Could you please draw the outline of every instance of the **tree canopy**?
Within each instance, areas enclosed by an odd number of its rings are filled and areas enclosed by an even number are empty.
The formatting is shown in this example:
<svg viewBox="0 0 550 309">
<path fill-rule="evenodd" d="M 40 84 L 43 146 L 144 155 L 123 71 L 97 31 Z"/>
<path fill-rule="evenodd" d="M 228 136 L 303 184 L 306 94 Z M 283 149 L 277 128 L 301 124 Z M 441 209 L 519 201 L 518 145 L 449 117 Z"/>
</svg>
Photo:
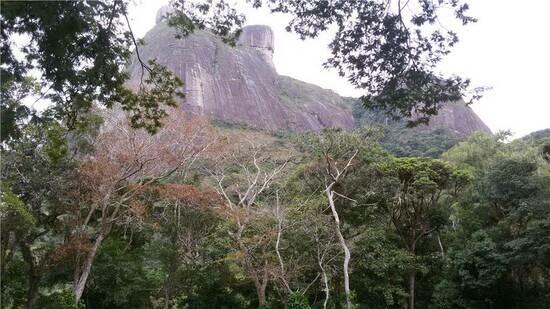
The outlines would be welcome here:
<svg viewBox="0 0 550 309">
<path fill-rule="evenodd" d="M 406 144 L 394 142 L 407 130 L 364 126 L 354 130 L 327 128 L 320 132 L 271 132 L 235 126 L 220 126 L 202 117 L 191 117 L 175 104 L 181 81 L 155 61 L 144 63 L 139 56 L 139 42 L 133 35 L 127 16 L 129 1 L 1 2 L 2 110 L 0 178 L 0 299 L 2 308 L 451 308 L 547 308 L 550 301 L 550 141 L 544 132 L 510 142 L 506 131 L 491 135 L 476 132 L 455 145 L 444 138 L 418 134 Z M 417 1 L 291 1 L 269 0 L 248 3 L 292 16 L 288 29 L 307 39 L 334 28 L 336 32 L 327 64 L 340 70 L 353 84 L 366 90 L 365 104 L 391 114 L 411 117 L 412 122 L 423 122 L 436 112 L 440 101 L 463 97 L 468 81 L 436 74 L 436 66 L 458 40 L 453 32 L 439 30 L 439 14 L 446 8 L 463 24 L 476 21 L 467 15 L 468 6 L 459 0 Z M 168 21 L 184 35 L 196 28 L 208 28 L 231 41 L 244 19 L 223 1 L 196 2 L 193 6 L 178 0 Z M 133 52 L 143 71 L 142 82 L 136 89 L 127 89 L 125 68 Z M 27 99 L 50 101 L 45 110 L 39 113 Z"/>
</svg>

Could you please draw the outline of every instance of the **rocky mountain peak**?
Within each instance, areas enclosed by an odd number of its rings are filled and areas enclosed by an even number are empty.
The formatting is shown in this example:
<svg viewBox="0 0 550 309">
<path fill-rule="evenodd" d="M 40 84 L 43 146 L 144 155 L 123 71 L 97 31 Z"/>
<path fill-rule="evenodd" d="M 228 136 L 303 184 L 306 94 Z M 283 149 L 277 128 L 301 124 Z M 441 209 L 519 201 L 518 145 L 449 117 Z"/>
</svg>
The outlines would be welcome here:
<svg viewBox="0 0 550 309">
<path fill-rule="evenodd" d="M 156 18 L 156 24 L 160 23 L 160 22 L 164 21 L 167 15 L 174 12 L 174 10 L 172 6 L 168 5 L 164 5 L 157 11 Z"/>
<path fill-rule="evenodd" d="M 346 99 L 331 91 L 287 77 L 278 75 L 273 65 L 274 38 L 272 30 L 267 26 L 256 25 L 244 27 L 236 46 L 232 47 L 222 42 L 220 38 L 207 31 L 199 30 L 181 39 L 176 38 L 176 30 L 168 26 L 161 16 L 159 21 L 144 37 L 145 45 L 140 48 L 140 54 L 143 60 L 155 59 L 176 74 L 184 83 L 185 98 L 181 102 L 182 107 L 188 112 L 227 122 L 240 123 L 253 127 L 272 130 L 285 129 L 300 131 L 317 130 L 327 127 L 353 128 L 354 123 L 350 104 L 346 104 Z M 129 86 L 137 88 L 141 77 L 141 70 L 136 58 L 129 66 L 130 81 Z M 166 13 L 161 9 L 160 16 Z"/>
<path fill-rule="evenodd" d="M 164 17 L 172 8 L 164 7 L 158 12 L 156 25 L 144 37 L 145 45 L 139 48 L 143 60 L 155 59 L 172 71 L 184 82 L 185 99 L 180 102 L 183 109 L 190 113 L 205 116 L 213 119 L 242 124 L 253 127 L 272 130 L 283 129 L 300 131 L 319 130 L 325 127 L 351 128 L 356 124 L 352 112 L 353 103 L 358 99 L 344 98 L 332 91 L 288 77 L 279 75 L 273 66 L 274 34 L 270 27 L 262 25 L 254 25 L 244 27 L 235 47 L 230 46 L 208 31 L 199 30 L 181 39 L 176 38 L 176 30 L 166 24 Z M 463 102 L 444 104 L 438 116 L 434 117 L 428 129 L 443 127 L 463 136 L 478 130 L 489 132 L 488 128 Z M 129 86 L 137 88 L 141 77 L 141 69 L 135 57 L 128 69 L 130 75 Z M 364 109 L 361 114 L 370 113 Z M 369 120 L 372 116 L 363 117 Z"/>
<path fill-rule="evenodd" d="M 274 46 L 274 35 L 272 30 L 269 26 L 263 25 L 250 25 L 243 28 L 238 40 L 237 45 L 241 47 L 250 47 L 256 49 L 264 60 L 274 68 L 273 60 Z"/>
</svg>

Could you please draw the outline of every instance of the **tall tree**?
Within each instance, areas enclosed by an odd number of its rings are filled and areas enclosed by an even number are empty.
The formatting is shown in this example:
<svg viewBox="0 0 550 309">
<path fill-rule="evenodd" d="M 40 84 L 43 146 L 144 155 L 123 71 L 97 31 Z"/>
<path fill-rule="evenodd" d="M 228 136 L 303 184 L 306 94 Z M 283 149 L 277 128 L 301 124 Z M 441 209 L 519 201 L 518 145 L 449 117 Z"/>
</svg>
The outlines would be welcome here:
<svg viewBox="0 0 550 309">
<path fill-rule="evenodd" d="M 337 201 L 343 201 L 344 204 L 354 203 L 354 200 L 344 195 L 341 191 L 348 185 L 344 180 L 353 173 L 357 163 L 362 161 L 372 149 L 372 142 L 373 136 L 368 131 L 362 132 L 345 132 L 339 129 L 325 129 L 322 134 L 308 134 L 298 143 L 304 150 L 312 156 L 313 161 L 309 176 L 315 177 L 319 179 L 323 193 L 327 200 L 334 224 L 334 231 L 344 255 L 343 267 L 344 283 L 344 287 L 346 298 L 346 304 L 348 308 L 352 307 L 349 266 L 351 258 L 351 251 L 349 247 L 349 243 L 345 238 L 343 232 L 344 224 L 341 220 L 341 216 L 337 208 Z"/>
<path fill-rule="evenodd" d="M 53 121 L 39 124 L 29 124 L 21 128 L 19 139 L 15 141 L 10 141 L 5 144 L 6 148 L 2 153 L 1 175 L 3 202 L 2 229 L 2 271 L 6 270 L 16 251 L 20 253 L 25 263 L 28 276 L 28 287 L 26 299 L 26 308 L 35 308 L 40 284 L 45 274 L 49 253 L 59 241 L 56 231 L 59 226 L 58 216 L 63 215 L 63 192 L 67 182 L 67 176 L 74 163 L 67 151 L 67 144 L 63 127 Z"/>
<path fill-rule="evenodd" d="M 262 306 L 266 304 L 266 291 L 268 283 L 271 279 L 273 271 L 278 265 L 274 263 L 275 219 L 269 211 L 269 207 L 275 198 L 272 188 L 281 178 L 287 170 L 290 159 L 290 154 L 287 150 L 279 151 L 269 147 L 269 143 L 258 141 L 259 135 L 245 135 L 238 137 L 234 137 L 228 140 L 228 147 L 216 160 L 209 169 L 219 194 L 225 199 L 225 206 L 222 212 L 227 220 L 232 223 L 233 227 L 230 233 L 234 243 L 236 257 L 246 271 L 247 275 L 253 282 L 255 287 L 259 305 Z"/>
<path fill-rule="evenodd" d="M 434 304 L 439 307 L 457 307 L 461 308 L 484 307 L 515 308 L 519 307 L 544 308 L 548 300 L 548 275 L 549 271 L 547 222 L 548 212 L 549 167 L 541 150 L 542 143 L 530 140 L 517 140 L 510 143 L 489 143 L 495 138 L 475 136 L 446 153 L 445 157 L 456 162 L 463 162 L 473 167 L 476 176 L 470 188 L 461 196 L 460 207 L 456 213 L 454 238 L 450 244 L 446 275 L 436 288 Z"/>
<path fill-rule="evenodd" d="M 386 175 L 383 179 L 388 194 L 389 200 L 382 203 L 402 244 L 409 253 L 414 257 L 418 254 L 418 249 L 422 242 L 444 226 L 448 221 L 450 207 L 451 203 L 447 197 L 457 194 L 467 184 L 469 177 L 467 173 L 463 173 L 449 164 L 439 160 L 424 158 L 396 158 L 382 169 Z M 408 275 L 409 283 L 409 309 L 415 309 L 416 270 L 413 266 Z"/>
<path fill-rule="evenodd" d="M 135 214 L 132 210 L 131 199 L 139 192 L 137 184 L 146 185 L 160 181 L 176 173 L 188 169 L 212 143 L 208 123 L 200 119 L 191 120 L 184 123 L 180 121 L 186 117 L 181 110 L 173 110 L 171 117 L 167 119 L 164 127 L 157 134 L 151 135 L 142 129 L 133 129 L 124 114 L 115 112 L 106 118 L 106 124 L 94 142 L 94 151 L 88 156 L 82 159 L 72 178 L 72 184 L 67 195 L 71 198 L 67 211 L 72 215 L 72 220 L 67 222 L 71 231 L 66 246 L 75 247 L 74 289 L 77 304 L 83 293 L 97 253 L 104 240 L 108 237 L 114 226 L 126 217 L 130 217 Z"/>
</svg>

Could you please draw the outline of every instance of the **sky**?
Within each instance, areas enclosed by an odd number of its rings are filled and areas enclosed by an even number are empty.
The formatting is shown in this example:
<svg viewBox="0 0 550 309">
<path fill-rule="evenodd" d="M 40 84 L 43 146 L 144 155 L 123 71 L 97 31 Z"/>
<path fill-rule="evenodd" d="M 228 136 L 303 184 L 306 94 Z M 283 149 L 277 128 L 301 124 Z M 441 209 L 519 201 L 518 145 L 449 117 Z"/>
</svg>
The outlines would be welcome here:
<svg viewBox="0 0 550 309">
<path fill-rule="evenodd" d="M 492 131 L 510 130 L 514 137 L 520 137 L 536 130 L 550 128 L 550 97 L 547 91 L 550 87 L 550 19 L 547 15 L 550 10 L 550 0 L 470 0 L 471 14 L 480 20 L 476 23 L 453 29 L 458 33 L 460 41 L 452 52 L 444 61 L 439 68 L 441 72 L 470 78 L 474 86 L 492 87 L 479 101 L 471 106 Z M 302 41 L 295 34 L 284 31 L 289 17 L 279 14 L 271 14 L 265 10 L 256 10 L 248 8 L 243 1 L 236 1 L 236 5 L 247 15 L 247 24 L 262 24 L 270 26 L 274 32 L 275 39 L 274 62 L 278 73 L 334 90 L 341 95 L 357 97 L 364 94 L 363 90 L 356 89 L 333 70 L 324 69 L 322 65 L 329 55 L 330 33 L 326 33 L 317 38 Z M 141 37 L 154 26 L 157 10 L 168 3 L 168 0 L 136 0 L 130 11 L 130 20 L 136 36 Z"/>
</svg>

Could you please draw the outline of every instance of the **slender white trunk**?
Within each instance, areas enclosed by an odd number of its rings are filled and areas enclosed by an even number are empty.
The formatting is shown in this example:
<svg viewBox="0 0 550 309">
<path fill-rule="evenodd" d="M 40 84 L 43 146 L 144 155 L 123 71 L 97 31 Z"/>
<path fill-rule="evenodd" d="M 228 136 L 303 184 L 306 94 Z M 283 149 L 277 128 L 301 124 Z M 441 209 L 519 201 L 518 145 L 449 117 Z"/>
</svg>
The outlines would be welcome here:
<svg viewBox="0 0 550 309">
<path fill-rule="evenodd" d="M 289 293 L 293 292 L 290 287 L 287 281 L 286 280 L 285 273 L 284 264 L 280 251 L 279 246 L 280 248 L 280 242 L 282 231 L 283 218 L 280 212 L 279 196 L 277 191 L 276 196 L 276 213 L 278 224 L 277 236 L 275 248 L 277 256 L 279 261 L 281 272 L 281 278 L 285 286 Z"/>
<path fill-rule="evenodd" d="M 323 267 L 321 259 L 320 261 L 319 259 L 318 264 L 322 272 L 324 287 L 325 295 L 325 299 L 323 304 L 323 308 L 326 309 L 329 300 L 330 292 L 328 282 L 328 278 L 324 267 Z"/>
<path fill-rule="evenodd" d="M 409 274 L 409 309 L 414 309 L 415 307 L 415 285 L 416 273 L 417 272 L 413 271 Z"/>
<path fill-rule="evenodd" d="M 329 185 L 325 191 L 328 199 L 329 203 L 335 222 L 335 228 L 338 239 L 341 246 L 344 252 L 344 262 L 343 266 L 344 274 L 344 287 L 345 291 L 347 308 L 352 309 L 349 276 L 349 264 L 351 257 L 350 251 L 342 234 L 340 226 L 340 222 L 339 218 L 334 202 L 334 192 L 332 189 L 334 183 Z"/>
<path fill-rule="evenodd" d="M 438 234 L 437 238 L 441 253 L 442 257 L 445 258 L 445 253 L 443 245 L 439 234 Z"/>
</svg>

